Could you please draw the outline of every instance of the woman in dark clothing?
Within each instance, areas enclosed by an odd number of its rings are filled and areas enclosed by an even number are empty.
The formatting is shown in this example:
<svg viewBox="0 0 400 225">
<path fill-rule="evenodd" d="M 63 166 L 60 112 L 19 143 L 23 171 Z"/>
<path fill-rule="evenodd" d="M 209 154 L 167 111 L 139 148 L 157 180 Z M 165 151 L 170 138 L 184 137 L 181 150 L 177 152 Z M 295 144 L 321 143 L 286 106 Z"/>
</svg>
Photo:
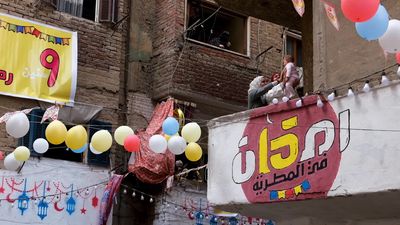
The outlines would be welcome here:
<svg viewBox="0 0 400 225">
<path fill-rule="evenodd" d="M 267 105 L 267 101 L 265 100 L 264 95 L 276 85 L 279 83 L 276 81 L 269 83 L 267 78 L 263 76 L 258 76 L 250 83 L 248 93 L 248 109 L 251 109 Z"/>
</svg>

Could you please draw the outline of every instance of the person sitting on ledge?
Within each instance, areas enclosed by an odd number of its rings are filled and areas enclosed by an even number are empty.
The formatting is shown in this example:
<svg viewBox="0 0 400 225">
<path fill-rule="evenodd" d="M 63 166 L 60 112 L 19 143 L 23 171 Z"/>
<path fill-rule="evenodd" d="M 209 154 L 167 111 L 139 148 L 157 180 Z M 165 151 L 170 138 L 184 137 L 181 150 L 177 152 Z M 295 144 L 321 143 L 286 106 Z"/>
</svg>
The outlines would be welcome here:
<svg viewBox="0 0 400 225">
<path fill-rule="evenodd" d="M 276 81 L 274 81 L 270 83 L 267 81 L 269 81 L 267 77 L 263 76 L 259 76 L 255 78 L 254 78 L 252 82 L 250 83 L 248 93 L 248 109 L 251 109 L 267 105 L 267 102 L 264 96 L 264 95 L 276 85 L 279 83 Z"/>
</svg>

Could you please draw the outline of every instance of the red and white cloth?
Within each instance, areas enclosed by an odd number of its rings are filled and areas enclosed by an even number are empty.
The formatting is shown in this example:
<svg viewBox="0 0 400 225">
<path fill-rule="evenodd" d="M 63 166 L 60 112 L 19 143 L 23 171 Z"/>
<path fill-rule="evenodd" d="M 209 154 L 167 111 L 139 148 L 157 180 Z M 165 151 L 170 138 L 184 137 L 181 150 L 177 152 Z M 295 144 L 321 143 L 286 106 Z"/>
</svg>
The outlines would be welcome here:
<svg viewBox="0 0 400 225">
<path fill-rule="evenodd" d="M 149 140 L 153 135 L 162 133 L 162 124 L 164 120 L 168 117 L 173 116 L 174 100 L 170 99 L 165 102 L 161 103 L 157 105 L 154 111 L 150 122 L 146 130 L 142 130 L 137 133 L 140 139 L 140 151 L 137 153 L 133 164 L 129 164 L 129 171 L 135 174 L 136 177 L 144 183 L 157 184 L 162 182 L 172 175 L 174 174 L 175 162 L 175 157 L 172 153 L 168 151 L 164 154 L 157 154 L 150 150 L 149 145 Z"/>
<path fill-rule="evenodd" d="M 304 0 L 292 0 L 294 7 L 298 14 L 302 17 L 305 12 L 305 5 Z"/>
<path fill-rule="evenodd" d="M 52 120 L 56 120 L 58 119 L 59 109 L 60 109 L 58 105 L 55 105 L 51 107 L 46 110 L 42 118 L 41 123 L 42 123 L 48 119 L 51 118 Z"/>
<path fill-rule="evenodd" d="M 323 4 L 326 11 L 327 16 L 332 25 L 336 28 L 337 31 L 339 31 L 340 27 L 339 22 L 337 17 L 335 8 L 333 4 L 325 1 L 322 1 Z"/>
<path fill-rule="evenodd" d="M 5 114 L 1 117 L 0 118 L 0 123 L 6 122 L 14 115 L 21 112 L 25 114 L 29 114 L 33 109 L 37 109 L 35 108 L 29 108 L 31 109 L 20 110 L 22 111 L 9 112 Z"/>
</svg>

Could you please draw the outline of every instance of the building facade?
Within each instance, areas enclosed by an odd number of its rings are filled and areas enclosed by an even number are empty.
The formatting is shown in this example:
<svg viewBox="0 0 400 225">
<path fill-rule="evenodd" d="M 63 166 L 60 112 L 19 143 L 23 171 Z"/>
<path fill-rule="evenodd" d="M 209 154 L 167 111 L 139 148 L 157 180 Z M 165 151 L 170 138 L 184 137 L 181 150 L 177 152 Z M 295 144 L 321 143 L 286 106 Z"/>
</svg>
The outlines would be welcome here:
<svg viewBox="0 0 400 225">
<path fill-rule="evenodd" d="M 210 202 L 227 210 L 236 211 L 246 215 L 265 215 L 280 224 L 398 224 L 396 193 L 399 187 L 397 179 L 385 180 L 399 168 L 389 160 L 398 151 L 397 142 L 394 137 L 392 122 L 396 116 L 396 98 L 399 88 L 397 68 L 394 55 L 384 53 L 377 41 L 367 41 L 358 36 L 354 24 L 344 17 L 340 7 L 341 1 L 328 1 L 335 8 L 340 28 L 338 32 L 326 16 L 324 2 L 305 0 L 305 13 L 301 19 L 297 14 L 291 1 L 283 1 L 272 3 L 264 1 L 217 1 L 223 6 L 279 24 L 291 27 L 296 27 L 302 32 L 303 58 L 308 60 L 304 64 L 304 77 L 305 89 L 313 94 L 302 99 L 295 99 L 288 102 L 218 118 L 209 123 L 209 169 L 208 198 Z M 394 1 L 381 1 L 392 19 L 398 17 L 397 11 L 399 4 Z M 328 101 L 328 95 L 335 91 L 337 96 Z M 373 121 L 379 116 L 379 124 Z M 287 14 L 278 14 L 284 10 Z M 389 154 L 390 158 L 381 157 Z M 386 171 L 384 176 L 379 171 Z M 272 13 L 259 13 L 268 11 Z"/>
<path fill-rule="evenodd" d="M 111 130 L 119 124 L 124 124 L 125 112 L 121 108 L 124 93 L 120 91 L 120 81 L 125 77 L 128 29 L 127 20 L 117 21 L 129 15 L 129 1 L 119 1 L 107 6 L 107 1 L 29 1 L 6 1 L 0 2 L 0 12 L 2 16 L 2 35 L 15 35 L 14 47 L 19 38 L 47 43 L 55 48 L 71 45 L 73 40 L 77 42 L 77 59 L 75 63 L 77 82 L 73 108 L 65 105 L 60 109 L 58 118 L 69 128 L 77 124 L 83 125 L 91 137 L 96 130 L 103 129 Z M 98 222 L 100 202 L 108 179 L 110 169 L 124 162 L 123 150 L 115 148 L 108 152 L 100 155 L 95 155 L 88 151 L 79 154 L 67 151 L 65 145 L 50 146 L 50 150 L 42 155 L 35 154 L 32 149 L 32 143 L 37 138 L 44 137 L 44 131 L 49 122 L 41 123 L 44 111 L 52 105 L 43 101 L 0 95 L 0 114 L 26 109 L 35 108 L 28 116 L 31 125 L 29 132 L 24 138 L 16 139 L 7 134 L 5 123 L 0 126 L 0 147 L 7 155 L 18 146 L 25 145 L 32 151 L 31 156 L 19 172 L 8 171 L 2 166 L 1 175 L 3 182 L 1 195 L 1 224 L 19 224 L 23 223 L 42 224 L 94 224 Z M 62 42 L 49 31 L 45 35 L 47 27 L 76 33 L 76 37 Z M 2 62 L 10 62 L 16 69 L 15 59 L 25 56 L 19 52 Z M 34 74 L 47 73 L 48 70 L 33 70 L 25 74 L 31 75 L 31 81 L 38 79 Z M 28 26 L 21 25 L 31 23 L 42 33 L 35 35 L 33 30 L 27 30 Z M 22 24 L 13 24 L 3 18 L 13 18 Z M 28 46 L 25 51 L 40 55 Z M 14 73 L 14 80 L 23 74 Z M 47 62 L 51 64 L 54 59 L 46 58 Z M 17 25 L 17 32 L 13 31 L 13 25 Z M 18 87 L 23 87 L 22 83 L 17 83 Z M 29 199 L 23 201 L 24 196 Z M 3 54 L 7 51 L 3 48 Z"/>
<path fill-rule="evenodd" d="M 207 121 L 215 117 L 246 109 L 248 84 L 257 75 L 269 76 L 281 70 L 281 59 L 286 50 L 285 36 L 291 36 L 293 44 L 300 40 L 297 32 L 290 33 L 281 26 L 251 17 L 233 10 L 222 8 L 214 1 L 169 0 L 101 1 L 78 1 L 60 0 L 18 1 L 8 0 L 0 3 L 0 13 L 77 33 L 76 90 L 73 107 L 61 106 L 59 117 L 69 128 L 77 124 L 83 124 L 90 136 L 100 129 L 114 130 L 120 125 L 128 125 L 135 129 L 146 128 L 156 104 L 171 97 L 175 99 L 178 106 L 185 110 L 187 121 L 196 121 L 202 126 L 203 136 L 201 143 L 205 153 L 199 163 L 188 164 L 182 157 L 178 157 L 189 169 L 207 163 Z M 88 151 L 78 154 L 63 150 L 67 147 L 61 145 L 62 152 L 55 152 L 55 147 L 42 156 L 32 154 L 31 158 L 19 173 L 2 170 L 3 180 L 15 178 L 22 196 L 25 181 L 29 192 L 40 188 L 41 194 L 35 194 L 35 201 L 28 202 L 31 212 L 21 215 L 21 209 L 11 203 L 20 195 L 10 187 L 5 191 L 11 195 L 0 196 L 6 200 L 2 210 L 9 210 L 13 217 L 4 224 L 18 224 L 24 220 L 30 221 L 37 220 L 49 224 L 57 220 L 67 224 L 95 223 L 98 216 L 98 205 L 110 170 L 125 173 L 131 156 L 120 147 L 114 146 L 110 151 L 97 156 Z M 189 174 L 185 183 L 176 181 L 170 193 L 164 193 L 165 183 L 152 185 L 142 183 L 131 175 L 123 181 L 128 193 L 120 192 L 114 205 L 113 224 L 185 224 L 194 222 L 181 206 L 177 210 L 168 204 L 185 205 L 189 198 L 195 206 L 206 207 L 206 174 L 202 170 L 200 174 Z M 32 129 L 23 139 L 12 138 L 7 134 L 5 126 L 0 126 L 0 146 L 3 151 L 10 152 L 20 145 L 24 145 L 32 149 L 33 140 L 43 137 L 47 122 L 40 124 L 44 111 L 52 105 L 42 101 L 0 95 L 0 114 L 32 108 L 36 108 L 28 115 Z M 155 196 L 154 202 L 144 201 L 132 196 L 131 187 Z M 43 201 L 43 208 L 47 204 L 49 217 L 40 218 L 37 211 L 41 196 L 51 196 L 51 201 Z M 61 180 L 65 188 L 60 191 L 70 193 L 69 197 L 61 196 L 54 200 L 56 186 Z M 75 210 L 71 213 L 65 210 L 73 205 Z M 5 30 L 12 32 L 9 25 Z M 223 36 L 229 33 L 227 41 Z M 82 169 L 78 180 L 76 175 Z M 47 173 L 42 178 L 39 173 Z"/>
</svg>

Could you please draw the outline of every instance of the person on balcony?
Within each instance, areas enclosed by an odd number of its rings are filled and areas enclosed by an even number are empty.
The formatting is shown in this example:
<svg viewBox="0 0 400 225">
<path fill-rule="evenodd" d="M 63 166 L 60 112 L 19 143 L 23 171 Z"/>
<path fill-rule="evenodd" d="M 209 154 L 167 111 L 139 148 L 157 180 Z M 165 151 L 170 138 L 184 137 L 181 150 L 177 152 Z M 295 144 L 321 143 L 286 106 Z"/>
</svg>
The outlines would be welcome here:
<svg viewBox="0 0 400 225">
<path fill-rule="evenodd" d="M 299 84 L 300 78 L 298 72 L 294 63 L 294 58 L 290 55 L 286 55 L 283 60 L 284 62 L 284 68 L 282 72 L 281 71 L 281 76 L 280 80 L 283 84 L 283 86 L 285 89 L 285 94 L 289 99 L 293 98 L 297 96 L 295 89 Z"/>
<path fill-rule="evenodd" d="M 230 33 L 227 31 L 223 31 L 220 35 L 214 38 L 210 41 L 210 45 L 211 44 L 218 47 L 226 49 L 229 49 L 231 45 L 230 38 Z"/>
<path fill-rule="evenodd" d="M 250 83 L 248 93 L 248 109 L 251 109 L 263 106 L 268 104 L 268 103 L 265 98 L 265 94 L 270 90 L 276 85 L 279 83 L 276 81 L 274 81 L 270 83 L 269 82 L 268 78 L 264 76 L 257 76 L 259 77 L 254 78 L 252 82 Z"/>
</svg>

